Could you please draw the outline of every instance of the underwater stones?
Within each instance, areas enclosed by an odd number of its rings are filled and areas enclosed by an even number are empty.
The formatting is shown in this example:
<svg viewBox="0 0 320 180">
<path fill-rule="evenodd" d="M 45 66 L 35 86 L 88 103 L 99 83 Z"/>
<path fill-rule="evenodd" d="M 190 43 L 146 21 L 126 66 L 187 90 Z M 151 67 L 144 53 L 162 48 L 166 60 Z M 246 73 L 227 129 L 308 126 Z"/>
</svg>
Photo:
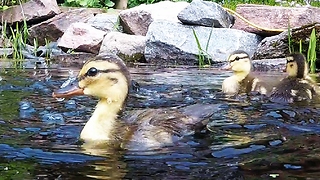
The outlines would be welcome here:
<svg viewBox="0 0 320 180">
<path fill-rule="evenodd" d="M 251 56 L 261 40 L 261 37 L 257 35 L 239 30 L 224 28 L 215 28 L 199 26 L 192 26 L 182 25 L 181 23 L 165 21 L 166 20 L 158 20 L 151 23 L 146 37 L 147 39 L 145 51 L 145 55 L 146 61 L 158 64 L 176 64 L 195 65 L 197 62 L 199 51 L 193 31 L 194 30 L 201 45 L 202 49 L 205 49 L 207 44 L 210 33 L 212 30 L 212 34 L 208 46 L 207 52 L 211 57 L 212 61 L 217 62 L 226 61 L 228 55 L 233 51 L 239 49 L 245 49 Z"/>
</svg>

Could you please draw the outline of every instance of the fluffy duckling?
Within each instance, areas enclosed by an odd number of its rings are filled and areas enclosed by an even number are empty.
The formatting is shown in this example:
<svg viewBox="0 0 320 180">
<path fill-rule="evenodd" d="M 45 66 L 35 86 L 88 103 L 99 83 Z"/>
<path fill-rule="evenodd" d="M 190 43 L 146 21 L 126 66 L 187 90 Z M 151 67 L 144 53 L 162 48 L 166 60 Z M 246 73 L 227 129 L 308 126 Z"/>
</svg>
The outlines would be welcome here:
<svg viewBox="0 0 320 180">
<path fill-rule="evenodd" d="M 270 100 L 274 102 L 287 103 L 292 103 L 296 101 L 300 101 L 309 100 L 313 99 L 318 98 L 319 88 L 313 80 L 309 77 L 308 73 L 309 71 L 305 56 L 300 53 L 292 53 L 287 56 L 286 71 L 288 74 L 288 76 L 282 79 L 279 84 L 275 87 L 273 89 L 270 96 Z"/>
<path fill-rule="evenodd" d="M 114 55 L 104 55 L 88 61 L 84 64 L 77 77 L 77 81 L 64 88 L 59 89 L 53 93 L 53 97 L 62 98 L 78 95 L 86 95 L 98 97 L 100 99 L 91 117 L 84 127 L 81 132 L 80 137 L 85 143 L 98 144 L 98 145 L 118 141 L 121 147 L 138 150 L 157 148 L 169 145 L 172 145 L 185 135 L 192 134 L 196 125 L 200 125 L 202 120 L 207 117 L 211 116 L 214 111 L 219 110 L 218 104 L 210 105 L 204 105 L 196 104 L 179 110 L 165 109 L 149 109 L 137 110 L 125 116 L 125 112 L 121 114 L 123 118 L 118 118 L 125 105 L 129 90 L 130 75 L 126 66 L 123 61 Z"/>
<path fill-rule="evenodd" d="M 262 94 L 266 94 L 271 91 L 264 83 L 257 78 L 253 76 L 251 72 L 252 64 L 252 63 L 249 56 L 245 51 L 241 50 L 236 50 L 229 55 L 228 60 L 228 67 L 224 69 L 230 69 L 233 71 L 233 75 L 225 79 L 222 84 L 222 92 L 228 95 L 234 95 L 242 93 L 249 93 L 252 91 L 257 91 L 261 93 Z"/>
</svg>

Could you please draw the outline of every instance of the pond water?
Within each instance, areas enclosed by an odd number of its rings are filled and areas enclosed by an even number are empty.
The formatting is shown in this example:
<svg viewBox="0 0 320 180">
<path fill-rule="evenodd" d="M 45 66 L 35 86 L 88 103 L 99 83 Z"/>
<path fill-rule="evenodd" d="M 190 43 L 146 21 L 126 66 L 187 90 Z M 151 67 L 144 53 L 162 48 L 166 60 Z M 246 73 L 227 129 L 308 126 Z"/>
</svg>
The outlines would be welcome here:
<svg viewBox="0 0 320 180">
<path fill-rule="evenodd" d="M 86 121 L 90 117 L 97 100 L 89 97 L 77 97 L 60 101 L 51 97 L 52 91 L 63 83 L 69 76 L 70 69 L 35 69 L 19 71 L 11 69 L 3 69 L 0 75 L 0 179 L 278 179 L 317 179 L 320 175 L 320 127 L 319 123 L 320 107 L 317 103 L 282 105 L 270 103 L 266 98 L 258 95 L 242 96 L 231 99 L 226 99 L 221 95 L 220 90 L 223 79 L 230 75 L 230 72 L 224 72 L 214 68 L 201 70 L 193 67 L 167 68 L 161 68 L 142 66 L 130 67 L 132 79 L 140 85 L 139 89 L 131 91 L 128 102 L 127 109 L 134 110 L 140 108 L 177 108 L 197 103 L 221 104 L 221 109 L 212 116 L 206 120 L 207 126 L 201 131 L 192 136 L 188 136 L 179 143 L 173 147 L 167 147 L 160 150 L 144 152 L 133 152 L 116 149 L 103 149 L 89 150 L 82 148 L 78 140 L 80 132 Z M 280 75 L 278 73 L 265 73 L 271 77 Z M 80 69 L 74 68 L 75 74 Z"/>
</svg>

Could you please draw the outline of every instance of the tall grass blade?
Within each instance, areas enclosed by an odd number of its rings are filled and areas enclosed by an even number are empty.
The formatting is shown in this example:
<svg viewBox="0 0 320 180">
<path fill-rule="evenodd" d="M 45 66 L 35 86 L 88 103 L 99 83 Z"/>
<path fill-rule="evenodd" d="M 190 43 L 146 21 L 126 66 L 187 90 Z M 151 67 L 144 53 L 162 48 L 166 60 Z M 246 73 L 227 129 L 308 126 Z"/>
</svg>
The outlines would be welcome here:
<svg viewBox="0 0 320 180">
<path fill-rule="evenodd" d="M 307 60 L 310 65 L 310 69 L 311 73 L 315 73 L 316 69 L 316 41 L 317 41 L 316 37 L 316 33 L 315 29 L 313 29 L 310 35 L 309 46 L 307 56 Z"/>
</svg>

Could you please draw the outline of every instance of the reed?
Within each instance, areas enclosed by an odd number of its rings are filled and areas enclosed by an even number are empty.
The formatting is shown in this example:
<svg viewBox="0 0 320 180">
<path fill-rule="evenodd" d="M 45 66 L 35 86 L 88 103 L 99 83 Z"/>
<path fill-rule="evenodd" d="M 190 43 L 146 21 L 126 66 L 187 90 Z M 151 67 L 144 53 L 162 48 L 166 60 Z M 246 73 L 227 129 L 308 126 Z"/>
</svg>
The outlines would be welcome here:
<svg viewBox="0 0 320 180">
<path fill-rule="evenodd" d="M 311 73 L 315 73 L 316 69 L 316 44 L 317 42 L 316 33 L 315 29 L 313 29 L 310 35 L 309 41 L 309 45 L 307 55 L 307 60 L 310 66 L 310 71 Z"/>
<path fill-rule="evenodd" d="M 203 49 L 201 45 L 198 37 L 194 29 L 191 30 L 193 30 L 193 34 L 195 38 L 197 45 L 198 50 L 198 54 L 199 68 L 203 68 L 207 66 L 210 66 L 211 64 L 211 57 L 209 53 L 206 51 L 208 51 L 209 43 L 211 38 L 212 32 L 212 28 L 211 30 L 208 38 L 207 41 L 206 45 L 205 50 Z"/>
</svg>

